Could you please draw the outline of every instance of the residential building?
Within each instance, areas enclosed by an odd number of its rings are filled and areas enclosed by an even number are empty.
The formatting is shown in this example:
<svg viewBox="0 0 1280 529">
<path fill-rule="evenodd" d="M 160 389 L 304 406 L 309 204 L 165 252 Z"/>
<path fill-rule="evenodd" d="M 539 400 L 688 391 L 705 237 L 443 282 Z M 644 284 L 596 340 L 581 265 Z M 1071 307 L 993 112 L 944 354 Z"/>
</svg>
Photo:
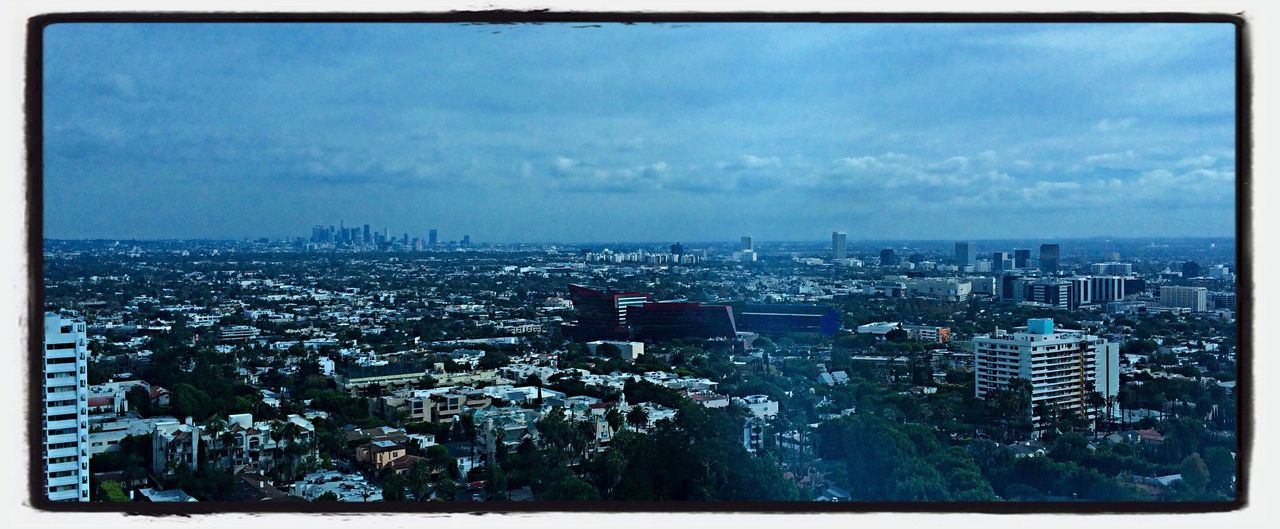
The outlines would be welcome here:
<svg viewBox="0 0 1280 529">
<path fill-rule="evenodd" d="M 86 324 L 83 320 L 66 318 L 52 312 L 46 312 L 44 317 L 43 366 L 42 468 L 44 493 L 52 501 L 90 502 L 89 477 L 87 354 Z"/>
<path fill-rule="evenodd" d="M 847 259 L 847 234 L 844 232 L 832 232 L 832 243 L 833 259 L 838 260 Z"/>
<path fill-rule="evenodd" d="M 975 337 L 975 395 L 982 399 L 991 391 L 1008 388 L 1011 381 L 1021 378 L 1030 382 L 1032 393 L 1032 409 L 1028 411 L 1036 428 L 1041 429 L 1052 414 L 1076 414 L 1090 421 L 1098 412 L 1087 405 L 1088 394 L 1100 388 L 1108 392 L 1118 389 L 1118 379 L 1112 372 L 1112 367 L 1118 374 L 1118 348 L 1104 339 L 1081 331 L 1056 328 L 1052 319 L 1030 319 L 1025 327 L 1013 333 L 997 331 L 993 334 Z"/>
</svg>

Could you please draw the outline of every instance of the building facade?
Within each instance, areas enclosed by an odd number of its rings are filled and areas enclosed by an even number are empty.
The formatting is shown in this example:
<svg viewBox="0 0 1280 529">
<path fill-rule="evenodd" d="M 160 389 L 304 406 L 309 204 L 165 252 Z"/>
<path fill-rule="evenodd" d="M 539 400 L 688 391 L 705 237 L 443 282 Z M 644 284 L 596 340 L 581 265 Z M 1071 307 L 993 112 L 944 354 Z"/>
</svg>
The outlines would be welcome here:
<svg viewBox="0 0 1280 529">
<path fill-rule="evenodd" d="M 838 260 L 842 260 L 847 258 L 847 234 L 844 232 L 832 232 L 832 241 L 833 259 Z"/>
<path fill-rule="evenodd" d="M 1178 308 L 1185 308 L 1195 312 L 1203 312 L 1208 310 L 1208 290 L 1204 287 L 1174 286 L 1161 286 L 1160 291 L 1161 305 L 1165 307 Z"/>
<path fill-rule="evenodd" d="M 999 332 L 975 338 L 975 395 L 984 399 L 990 392 L 1008 388 L 1013 380 L 1021 378 L 1030 382 L 1032 395 L 1031 419 L 1035 429 L 1040 430 L 1052 414 L 1062 415 L 1075 414 L 1090 422 L 1101 411 L 1089 407 L 1089 395 L 1095 391 L 1103 392 L 1104 399 L 1118 394 L 1118 344 L 1077 330 L 1055 329 L 1053 319 L 1030 319 L 1025 328 L 1013 333 Z"/>
<path fill-rule="evenodd" d="M 86 323 L 82 320 L 65 318 L 55 313 L 45 312 L 44 324 L 43 460 L 44 486 L 47 497 L 53 501 L 90 501 L 89 476 L 87 353 Z"/>
</svg>

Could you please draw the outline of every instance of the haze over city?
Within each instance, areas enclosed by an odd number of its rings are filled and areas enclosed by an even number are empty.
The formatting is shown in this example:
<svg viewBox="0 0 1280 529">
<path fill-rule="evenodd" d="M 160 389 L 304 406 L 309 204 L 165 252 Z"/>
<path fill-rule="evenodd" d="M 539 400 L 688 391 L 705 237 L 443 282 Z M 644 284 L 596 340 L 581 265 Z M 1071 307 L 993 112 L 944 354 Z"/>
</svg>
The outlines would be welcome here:
<svg viewBox="0 0 1280 529">
<path fill-rule="evenodd" d="M 760 240 L 821 240 L 832 230 L 845 230 L 851 239 L 896 239 L 1228 236 L 1234 233 L 1234 63 L 1233 27 L 1227 24 L 793 25 L 789 24 L 527 25 L 148 24 L 90 25 L 50 26 L 45 49 L 45 236 L 52 238 L 223 238 L 300 236 L 316 224 L 359 223 L 420 235 L 429 227 L 487 242 L 729 240 L 748 232 Z"/>
</svg>

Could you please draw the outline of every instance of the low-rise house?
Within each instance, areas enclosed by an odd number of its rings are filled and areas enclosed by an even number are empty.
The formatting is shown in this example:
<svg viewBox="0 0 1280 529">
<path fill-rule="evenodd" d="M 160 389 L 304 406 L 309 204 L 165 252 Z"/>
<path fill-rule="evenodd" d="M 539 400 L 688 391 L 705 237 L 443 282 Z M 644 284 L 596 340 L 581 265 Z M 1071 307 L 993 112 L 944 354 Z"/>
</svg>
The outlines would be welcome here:
<svg viewBox="0 0 1280 529">
<path fill-rule="evenodd" d="M 368 483 L 363 475 L 356 473 L 346 474 L 333 470 L 322 470 L 307 475 L 290 487 L 291 494 L 309 501 L 313 501 L 325 493 L 333 493 L 340 502 L 377 502 L 383 500 L 381 487 Z"/>
</svg>

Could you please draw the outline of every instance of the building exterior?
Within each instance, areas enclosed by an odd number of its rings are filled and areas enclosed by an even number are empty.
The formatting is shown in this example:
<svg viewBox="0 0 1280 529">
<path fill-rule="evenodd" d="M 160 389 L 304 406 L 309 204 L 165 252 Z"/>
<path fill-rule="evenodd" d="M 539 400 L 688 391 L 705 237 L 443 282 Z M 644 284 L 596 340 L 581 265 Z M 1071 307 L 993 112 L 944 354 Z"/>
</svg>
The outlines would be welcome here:
<svg viewBox="0 0 1280 529">
<path fill-rule="evenodd" d="M 628 308 L 641 306 L 650 302 L 651 297 L 649 293 L 637 292 L 601 291 L 570 283 L 569 290 L 571 299 L 578 314 L 578 321 L 567 334 L 579 340 L 585 341 L 605 339 L 628 339 Z"/>
<path fill-rule="evenodd" d="M 1026 269 L 1030 268 L 1030 259 L 1031 251 L 1028 249 L 1015 249 L 1013 254 L 1014 264 L 1014 268 L 1019 269 Z"/>
<path fill-rule="evenodd" d="M 644 346 L 643 342 L 622 341 L 594 341 L 587 344 L 590 353 L 594 355 L 598 346 L 605 344 L 610 344 L 618 348 L 622 355 L 622 359 L 628 362 L 633 362 L 644 354 Z"/>
<path fill-rule="evenodd" d="M 1103 263 L 1095 263 L 1091 265 L 1091 273 L 1096 276 L 1130 276 L 1133 272 L 1131 263 L 1111 262 L 1105 262 Z"/>
<path fill-rule="evenodd" d="M 677 339 L 694 339 L 733 338 L 737 332 L 732 310 L 726 306 L 715 306 L 698 303 L 649 303 L 627 308 L 627 321 L 630 327 L 631 335 L 634 340 L 662 341 Z"/>
<path fill-rule="evenodd" d="M 895 250 L 891 248 L 881 249 L 880 256 L 880 262 L 882 266 L 897 266 L 900 262 L 900 260 L 896 254 Z"/>
<path fill-rule="evenodd" d="M 792 304 L 745 304 L 732 306 L 734 317 L 738 330 L 762 334 L 801 333 L 815 332 L 832 337 L 840 328 L 839 315 L 833 307 L 827 306 Z"/>
<path fill-rule="evenodd" d="M 1042 244 L 1040 247 L 1040 270 L 1046 273 L 1054 273 L 1058 271 L 1060 266 L 1060 246 L 1057 244 Z"/>
<path fill-rule="evenodd" d="M 433 228 L 434 229 L 429 229 L 428 236 L 428 246 L 434 247 L 438 245 L 438 230 Z M 367 228 L 366 230 L 366 239 L 367 237 Z"/>
<path fill-rule="evenodd" d="M 975 338 L 975 397 L 983 398 L 992 391 L 1007 388 L 1012 380 L 1020 378 L 1030 381 L 1032 392 L 1032 421 L 1037 430 L 1041 429 L 1050 413 L 1077 414 L 1091 421 L 1098 410 L 1091 409 L 1086 402 L 1092 391 L 1105 391 L 1104 398 L 1118 393 L 1118 345 L 1077 330 L 1055 329 L 1052 319 L 1030 319 L 1025 328 L 1013 333 L 999 332 Z"/>
<path fill-rule="evenodd" d="M 1189 309 L 1194 312 L 1203 312 L 1208 311 L 1208 290 L 1204 287 L 1174 286 L 1161 286 L 1160 291 L 1161 305 L 1165 307 Z"/>
<path fill-rule="evenodd" d="M 1014 259 L 1008 252 L 998 251 L 992 253 L 991 262 L 991 272 L 1001 272 L 1013 269 L 1014 267 Z"/>
<path fill-rule="evenodd" d="M 1126 295 L 1126 284 L 1125 277 L 1113 276 L 1094 276 L 1089 278 L 1090 297 L 1093 303 L 1098 304 L 1115 301 L 1119 301 L 1124 299 Z"/>
<path fill-rule="evenodd" d="M 754 251 L 753 237 L 749 236 L 742 236 L 741 239 L 740 250 L 747 251 Z"/>
<path fill-rule="evenodd" d="M 908 293 L 912 296 L 951 302 L 960 302 L 969 300 L 972 290 L 972 283 L 966 280 L 960 280 L 952 278 L 917 278 L 907 281 Z"/>
<path fill-rule="evenodd" d="M 832 232 L 832 241 L 833 259 L 842 260 L 847 258 L 847 234 L 844 232 Z"/>
<path fill-rule="evenodd" d="M 55 313 L 46 311 L 44 321 L 43 462 L 44 488 L 47 497 L 53 501 L 90 501 L 89 476 L 87 353 L 86 324 L 82 320 L 65 318 Z"/>
<path fill-rule="evenodd" d="M 954 257 L 957 266 L 965 267 L 966 266 L 973 266 L 976 262 L 976 249 L 974 243 L 965 241 L 955 242 L 955 253 Z"/>
<path fill-rule="evenodd" d="M 1064 309 L 1075 308 L 1075 300 L 1072 294 L 1072 282 L 1064 279 L 1042 278 L 1031 282 L 1027 291 L 1027 301 L 1038 303 Z"/>
</svg>

